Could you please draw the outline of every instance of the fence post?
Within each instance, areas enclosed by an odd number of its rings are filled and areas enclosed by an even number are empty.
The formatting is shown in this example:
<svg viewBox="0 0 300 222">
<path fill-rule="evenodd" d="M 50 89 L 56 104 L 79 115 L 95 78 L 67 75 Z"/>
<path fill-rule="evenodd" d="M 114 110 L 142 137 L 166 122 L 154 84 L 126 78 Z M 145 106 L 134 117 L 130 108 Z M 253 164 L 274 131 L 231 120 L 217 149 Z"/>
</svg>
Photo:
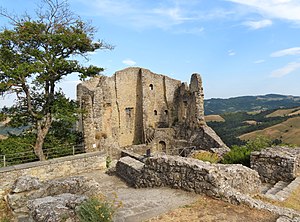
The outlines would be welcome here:
<svg viewBox="0 0 300 222">
<path fill-rule="evenodd" d="M 4 167 L 6 167 L 6 159 L 5 155 L 3 155 L 3 159 Z"/>
<path fill-rule="evenodd" d="M 73 145 L 72 147 L 73 151 L 73 155 L 75 155 L 75 146 Z"/>
</svg>

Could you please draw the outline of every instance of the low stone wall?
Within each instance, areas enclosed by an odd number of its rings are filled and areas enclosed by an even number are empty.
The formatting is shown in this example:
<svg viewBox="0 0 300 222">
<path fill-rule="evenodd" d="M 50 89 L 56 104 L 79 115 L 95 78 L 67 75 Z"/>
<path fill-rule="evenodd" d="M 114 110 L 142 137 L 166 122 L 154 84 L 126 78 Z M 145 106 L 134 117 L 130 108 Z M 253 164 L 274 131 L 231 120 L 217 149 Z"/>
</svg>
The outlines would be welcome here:
<svg viewBox="0 0 300 222">
<path fill-rule="evenodd" d="M 147 158 L 144 163 L 141 162 L 128 156 L 120 159 L 118 162 L 116 167 L 117 173 L 129 183 L 136 187 L 153 187 L 168 186 L 174 188 L 178 188 L 199 193 L 204 193 L 210 196 L 219 197 L 228 189 L 234 189 L 242 193 L 251 194 L 258 193 L 261 183 L 257 172 L 241 165 L 230 165 L 212 164 L 195 159 L 164 155 Z"/>
<path fill-rule="evenodd" d="M 230 165 L 212 164 L 195 159 L 171 156 L 158 156 L 145 159 L 145 164 L 128 156 L 121 158 L 116 165 L 116 173 L 126 181 L 137 188 L 144 187 L 167 186 L 205 194 L 212 197 L 221 199 L 234 204 L 244 204 L 252 208 L 266 210 L 280 216 L 284 216 L 285 221 L 300 221 L 300 213 L 294 210 L 276 206 L 251 197 L 251 194 L 256 194 L 259 190 L 261 183 L 257 172 L 241 165 Z"/>
<path fill-rule="evenodd" d="M 250 161 L 251 163 L 251 168 L 257 171 L 261 177 L 262 181 L 270 183 L 275 183 L 279 181 L 284 181 L 289 182 L 296 178 L 296 177 L 300 176 L 300 148 L 278 147 L 268 148 L 263 150 L 259 152 L 252 152 Z"/>
<path fill-rule="evenodd" d="M 29 163 L 23 164 L 0 168 L 0 198 L 4 195 L 7 190 L 11 188 L 15 180 L 21 176 L 31 176 L 39 178 L 42 181 L 63 177 L 74 175 L 81 173 L 99 169 L 105 169 L 106 158 L 105 153 L 101 152 L 93 152 L 95 153 L 78 154 L 80 155 L 70 156 L 43 161 Z"/>
</svg>

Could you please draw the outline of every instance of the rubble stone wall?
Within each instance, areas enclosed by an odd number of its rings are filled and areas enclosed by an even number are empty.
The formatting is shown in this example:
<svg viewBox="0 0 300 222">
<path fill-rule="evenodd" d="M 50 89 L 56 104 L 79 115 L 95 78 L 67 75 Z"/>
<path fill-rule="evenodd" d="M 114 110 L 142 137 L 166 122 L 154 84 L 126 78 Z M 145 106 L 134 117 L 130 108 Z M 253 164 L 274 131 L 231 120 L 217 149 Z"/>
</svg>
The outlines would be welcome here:
<svg viewBox="0 0 300 222">
<path fill-rule="evenodd" d="M 158 155 L 156 156 L 145 159 L 144 163 L 141 162 L 128 156 L 120 159 L 116 165 L 117 174 L 135 187 L 155 187 L 166 186 L 174 188 L 178 188 L 199 193 L 203 193 L 215 197 L 220 197 L 229 189 L 233 189 L 242 193 L 251 194 L 257 193 L 261 184 L 258 173 L 255 171 L 241 165 L 230 165 L 212 164 L 191 158 L 187 158 L 164 155 Z"/>
<path fill-rule="evenodd" d="M 53 159 L 49 160 L 29 163 L 6 167 L 0 168 L 0 197 L 3 196 L 8 189 L 11 188 L 15 180 L 21 176 L 31 176 L 39 178 L 42 181 L 63 177 L 74 175 L 81 173 L 99 169 L 105 169 L 106 158 L 103 152 L 96 152 L 94 153 L 80 154 L 75 156 L 71 156 Z"/>
<path fill-rule="evenodd" d="M 289 182 L 296 178 L 300 176 L 300 148 L 278 147 L 268 148 L 263 150 L 259 152 L 252 152 L 250 160 L 251 164 L 251 168 L 257 171 L 264 182 L 275 183 L 279 181 L 284 181 Z"/>
</svg>

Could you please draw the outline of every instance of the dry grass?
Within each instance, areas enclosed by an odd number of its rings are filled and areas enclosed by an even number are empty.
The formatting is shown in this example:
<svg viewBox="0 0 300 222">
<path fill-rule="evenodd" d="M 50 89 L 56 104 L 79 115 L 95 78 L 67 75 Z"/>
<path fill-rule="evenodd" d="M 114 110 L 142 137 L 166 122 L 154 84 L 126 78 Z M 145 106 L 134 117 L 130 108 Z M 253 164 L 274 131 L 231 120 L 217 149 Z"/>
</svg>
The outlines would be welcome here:
<svg viewBox="0 0 300 222">
<path fill-rule="evenodd" d="M 294 108 L 290 109 L 281 109 L 277 110 L 272 113 L 269 114 L 265 117 L 279 117 L 288 116 L 297 115 L 297 111 L 299 114 L 300 109 L 299 111 L 300 108 Z"/>
<path fill-rule="evenodd" d="M 195 152 L 190 156 L 193 158 L 203 161 L 207 161 L 211 163 L 215 163 L 219 162 L 220 158 L 219 157 L 216 153 L 212 153 L 207 151 L 197 151 L 199 152 Z"/>
<path fill-rule="evenodd" d="M 223 118 L 219 115 L 209 115 L 205 116 L 205 121 L 208 122 L 225 122 L 224 118 Z"/>
<path fill-rule="evenodd" d="M 250 140 L 255 138 L 260 135 L 267 137 L 271 139 L 280 139 L 285 143 L 290 144 L 294 144 L 300 146 L 300 136 L 299 138 L 300 132 L 300 117 L 293 117 L 279 124 L 266 128 L 262 130 L 253 131 L 253 132 L 241 135 L 239 138 L 243 140 Z"/>
<path fill-rule="evenodd" d="M 252 120 L 248 120 L 243 122 L 249 125 L 257 125 L 258 123 L 256 121 Z"/>
<path fill-rule="evenodd" d="M 0 199 L 0 222 L 9 222 L 13 220 L 13 218 L 12 214 L 7 205 L 3 199 Z"/>
<path fill-rule="evenodd" d="M 170 222 L 168 221 L 177 222 L 229 222 L 241 222 L 239 221 L 248 222 L 258 222 L 256 221 L 265 222 L 273 222 L 277 220 L 277 216 L 265 211 L 258 210 L 254 209 L 241 205 L 234 205 L 218 200 L 204 196 L 200 197 L 198 201 L 191 205 L 187 205 L 151 219 L 147 222 Z"/>
</svg>

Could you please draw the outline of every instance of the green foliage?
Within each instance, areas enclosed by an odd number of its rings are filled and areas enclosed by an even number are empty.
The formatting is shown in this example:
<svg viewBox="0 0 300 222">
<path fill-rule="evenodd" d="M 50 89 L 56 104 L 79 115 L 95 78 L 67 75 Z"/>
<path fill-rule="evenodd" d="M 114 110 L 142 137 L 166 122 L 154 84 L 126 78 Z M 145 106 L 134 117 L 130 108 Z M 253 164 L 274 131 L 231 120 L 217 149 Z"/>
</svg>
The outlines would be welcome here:
<svg viewBox="0 0 300 222">
<path fill-rule="evenodd" d="M 84 67 L 78 60 L 79 57 L 87 58 L 89 52 L 93 52 L 99 49 L 111 49 L 112 47 L 99 40 L 94 42 L 95 28 L 74 15 L 70 10 L 69 6 L 66 1 L 61 0 L 41 0 L 45 4 L 37 10 L 35 16 L 22 16 L 10 15 L 4 10 L 0 10 L 0 14 L 8 19 L 11 24 L 10 29 L 6 28 L 0 32 L 0 93 L 16 93 L 18 96 L 18 101 L 10 111 L 11 124 L 15 126 L 20 125 L 29 125 L 35 130 L 31 131 L 37 134 L 34 149 L 40 159 L 45 159 L 42 149 L 45 138 L 53 121 L 61 120 L 70 121 L 75 117 L 69 114 L 75 110 L 70 109 L 69 103 L 61 92 L 56 87 L 57 83 L 67 76 L 73 73 L 78 73 L 80 79 L 98 75 L 104 69 L 94 66 Z M 72 118 L 68 120 L 65 118 Z"/>
<path fill-rule="evenodd" d="M 209 163 L 215 163 L 219 162 L 220 159 L 219 158 L 217 154 L 216 153 L 212 153 L 207 151 L 200 151 L 202 152 L 197 152 L 193 153 L 191 157 L 199 160 L 211 162 Z"/>
<path fill-rule="evenodd" d="M 1 111 L 0 116 L 0 122 L 1 122 L 5 120 L 6 120 L 7 116 L 3 113 Z"/>
<path fill-rule="evenodd" d="M 250 165 L 250 158 L 251 150 L 250 150 L 245 146 L 233 146 L 230 151 L 223 156 L 222 163 L 227 164 L 242 164 L 249 167 Z"/>
<path fill-rule="evenodd" d="M 115 211 L 116 210 L 114 205 L 112 202 L 108 201 L 103 198 L 95 198 L 95 197 L 89 199 L 81 204 L 76 212 L 80 220 L 80 222 L 111 222 Z"/>
<path fill-rule="evenodd" d="M 35 135 L 31 134 L 27 134 L 29 135 L 22 135 L 20 136 L 12 135 L 7 138 L 8 139 L 0 140 L 0 155 L 5 155 L 6 157 L 6 166 L 23 163 L 25 162 L 29 162 L 37 160 L 36 156 L 33 151 L 33 148 L 35 140 Z M 3 166 L 2 158 L 1 156 L 0 166 Z"/>
<path fill-rule="evenodd" d="M 271 140 L 267 138 L 259 136 L 253 140 L 251 140 L 247 141 L 246 145 L 240 146 L 234 145 L 236 146 L 232 146 L 230 151 L 224 155 L 222 160 L 221 162 L 225 164 L 242 164 L 246 166 L 250 167 L 250 156 L 251 152 L 255 151 L 259 151 L 265 148 L 270 147 L 273 145 Z"/>
</svg>

